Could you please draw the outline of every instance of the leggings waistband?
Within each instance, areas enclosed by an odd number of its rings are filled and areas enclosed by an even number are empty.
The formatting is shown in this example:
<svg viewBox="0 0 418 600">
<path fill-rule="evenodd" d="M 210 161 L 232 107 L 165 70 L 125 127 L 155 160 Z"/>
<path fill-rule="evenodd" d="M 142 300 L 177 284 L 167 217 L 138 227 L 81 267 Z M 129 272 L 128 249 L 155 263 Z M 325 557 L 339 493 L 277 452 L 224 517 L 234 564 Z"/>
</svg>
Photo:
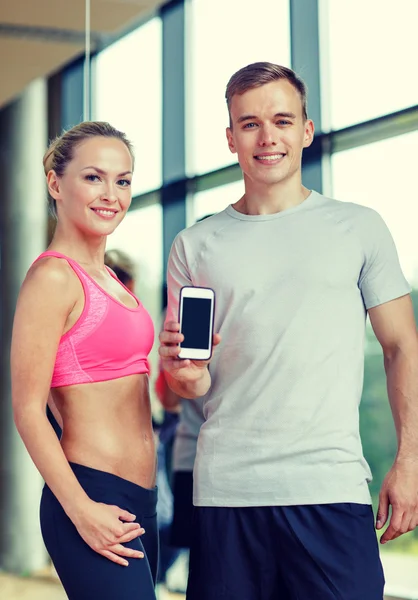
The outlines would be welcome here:
<svg viewBox="0 0 418 600">
<path fill-rule="evenodd" d="M 70 466 L 79 482 L 87 486 L 98 487 L 103 487 L 124 494 L 134 501 L 140 502 L 148 513 L 156 510 L 158 490 L 157 487 L 151 488 L 145 488 L 135 483 L 113 474 L 83 465 L 77 463 L 69 462 Z"/>
</svg>

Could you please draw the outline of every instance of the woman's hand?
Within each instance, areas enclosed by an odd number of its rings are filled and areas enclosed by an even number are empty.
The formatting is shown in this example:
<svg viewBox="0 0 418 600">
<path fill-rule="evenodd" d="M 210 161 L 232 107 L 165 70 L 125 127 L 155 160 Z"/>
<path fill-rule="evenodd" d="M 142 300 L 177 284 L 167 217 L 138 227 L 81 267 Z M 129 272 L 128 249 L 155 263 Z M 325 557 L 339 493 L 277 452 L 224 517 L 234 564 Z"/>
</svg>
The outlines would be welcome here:
<svg viewBox="0 0 418 600">
<path fill-rule="evenodd" d="M 123 566 L 128 566 L 127 558 L 143 558 L 145 554 L 122 545 L 140 536 L 146 532 L 135 520 L 136 516 L 118 507 L 89 500 L 78 512 L 76 516 L 70 516 L 80 535 L 83 539 L 93 550 L 112 561 Z"/>
</svg>

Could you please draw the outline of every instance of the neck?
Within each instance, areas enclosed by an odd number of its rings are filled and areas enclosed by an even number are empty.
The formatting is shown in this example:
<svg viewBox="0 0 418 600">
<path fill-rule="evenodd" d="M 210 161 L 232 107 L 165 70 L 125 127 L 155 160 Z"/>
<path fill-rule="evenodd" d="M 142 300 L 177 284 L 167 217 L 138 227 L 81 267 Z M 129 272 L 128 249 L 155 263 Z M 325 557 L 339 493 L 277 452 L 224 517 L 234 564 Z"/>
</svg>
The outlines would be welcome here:
<svg viewBox="0 0 418 600">
<path fill-rule="evenodd" d="M 68 232 L 63 229 L 58 221 L 54 235 L 48 250 L 59 252 L 68 256 L 83 265 L 87 265 L 100 270 L 104 270 L 104 258 L 106 242 L 106 236 L 94 236 L 87 238 L 77 231 Z"/>
<path fill-rule="evenodd" d="M 285 181 L 272 185 L 261 184 L 253 181 L 249 181 L 244 175 L 245 190 L 245 194 L 237 203 L 233 205 L 236 210 L 245 214 L 252 215 L 274 214 L 293 207 L 303 202 L 312 192 L 302 185 L 300 179 L 293 181 Z"/>
</svg>

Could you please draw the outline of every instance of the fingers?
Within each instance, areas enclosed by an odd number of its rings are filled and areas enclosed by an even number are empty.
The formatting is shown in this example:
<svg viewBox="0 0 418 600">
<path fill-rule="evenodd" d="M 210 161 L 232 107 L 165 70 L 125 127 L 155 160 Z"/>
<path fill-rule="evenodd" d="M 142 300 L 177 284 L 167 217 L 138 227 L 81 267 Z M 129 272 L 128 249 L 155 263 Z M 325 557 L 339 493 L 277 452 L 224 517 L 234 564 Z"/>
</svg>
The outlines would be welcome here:
<svg viewBox="0 0 418 600">
<path fill-rule="evenodd" d="M 109 547 L 107 550 L 121 557 L 132 558 L 144 558 L 144 553 L 141 551 L 126 547 L 121 544 L 116 544 Z"/>
<path fill-rule="evenodd" d="M 121 523 L 121 528 L 116 531 L 115 532 L 115 533 L 117 540 L 127 535 L 127 534 L 134 533 L 141 535 L 143 534 L 139 533 L 142 529 L 141 525 L 137 523 Z"/>
<path fill-rule="evenodd" d="M 389 500 L 388 495 L 386 491 L 382 489 L 379 496 L 379 504 L 377 514 L 376 529 L 380 530 L 384 526 L 387 521 L 389 514 Z"/>
<path fill-rule="evenodd" d="M 177 358 L 180 352 L 180 347 L 177 342 L 175 345 L 162 345 L 160 346 L 158 351 L 160 356 L 162 360 L 173 359 Z"/>
<path fill-rule="evenodd" d="M 168 322 L 164 324 L 164 331 L 175 332 L 179 332 L 180 330 L 180 323 L 176 321 L 168 321 Z"/>
<path fill-rule="evenodd" d="M 398 537 L 402 534 L 402 523 L 404 515 L 404 511 L 396 506 L 392 506 L 392 513 L 388 527 L 380 539 L 380 543 L 384 544 Z"/>
<path fill-rule="evenodd" d="M 111 561 L 125 567 L 129 565 L 128 561 L 120 556 L 119 556 L 108 550 L 104 550 L 99 552 L 99 554 L 100 554 Z"/>
<path fill-rule="evenodd" d="M 159 339 L 162 344 L 178 344 L 183 341 L 184 337 L 180 332 L 180 324 L 175 322 L 168 322 L 160 333 L 159 335 Z"/>
<path fill-rule="evenodd" d="M 213 346 L 217 346 L 221 341 L 221 337 L 220 334 L 216 333 L 218 334 L 214 334 L 213 339 Z"/>
<path fill-rule="evenodd" d="M 118 516 L 121 520 L 129 522 L 135 521 L 136 517 L 137 516 L 127 511 L 116 506 L 114 507 L 118 512 Z"/>
<path fill-rule="evenodd" d="M 117 543 L 120 544 L 129 542 L 136 538 L 141 536 L 145 533 L 145 529 L 141 528 L 140 529 L 127 532 L 119 538 Z"/>
<path fill-rule="evenodd" d="M 166 359 L 162 359 L 161 361 L 164 371 L 171 373 L 178 371 L 182 369 L 191 365 L 191 359 L 183 359 L 181 360 L 177 358 L 174 359 L 170 358 Z"/>
</svg>

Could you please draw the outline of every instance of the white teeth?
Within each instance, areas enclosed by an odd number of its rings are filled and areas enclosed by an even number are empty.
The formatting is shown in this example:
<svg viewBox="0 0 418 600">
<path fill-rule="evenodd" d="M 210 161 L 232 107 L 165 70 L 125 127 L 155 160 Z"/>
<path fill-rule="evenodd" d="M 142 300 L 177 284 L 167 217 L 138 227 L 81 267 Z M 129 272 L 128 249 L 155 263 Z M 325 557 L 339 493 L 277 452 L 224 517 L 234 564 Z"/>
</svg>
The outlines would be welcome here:
<svg viewBox="0 0 418 600">
<path fill-rule="evenodd" d="M 256 158 L 259 160 L 263 160 L 272 161 L 277 160 L 284 156 L 283 154 L 278 154 L 276 155 L 272 155 L 266 156 L 268 155 L 262 156 L 257 156 Z"/>
<path fill-rule="evenodd" d="M 105 216 L 113 216 L 115 214 L 114 211 L 112 211 L 101 209 L 95 209 L 96 212 Z"/>
</svg>

